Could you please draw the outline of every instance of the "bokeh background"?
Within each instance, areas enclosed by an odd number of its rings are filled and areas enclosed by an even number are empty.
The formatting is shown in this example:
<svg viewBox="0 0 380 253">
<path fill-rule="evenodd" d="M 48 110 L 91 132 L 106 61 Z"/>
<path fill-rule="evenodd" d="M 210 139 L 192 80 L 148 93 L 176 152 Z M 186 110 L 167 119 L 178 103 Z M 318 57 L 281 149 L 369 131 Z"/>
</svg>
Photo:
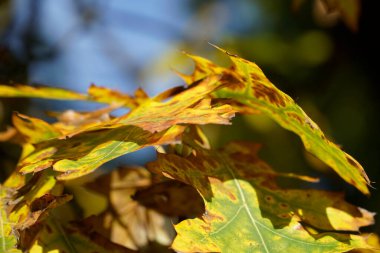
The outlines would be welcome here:
<svg viewBox="0 0 380 253">
<path fill-rule="evenodd" d="M 293 97 L 333 140 L 362 164 L 372 181 L 380 183 L 380 133 L 378 86 L 379 73 L 377 59 L 379 43 L 376 35 L 378 10 L 375 1 L 345 0 L 287 0 L 279 1 L 257 0 L 233 0 L 211 1 L 187 0 L 147 0 L 141 1 L 102 0 L 0 0 L 0 84 L 26 83 L 61 87 L 83 92 L 93 83 L 130 93 L 140 86 L 152 95 L 171 87 L 184 84 L 171 69 L 191 73 L 193 63 L 180 52 L 183 50 L 209 58 L 223 65 L 228 65 L 227 58 L 206 42 L 211 42 L 258 64 L 274 84 Z M 301 143 L 297 137 L 279 127 L 269 119 L 261 116 L 235 118 L 232 127 L 209 126 L 205 128 L 214 146 L 220 146 L 232 139 L 250 140 L 263 143 L 262 156 L 277 170 L 307 173 L 325 177 L 317 187 L 345 191 L 349 201 L 375 212 L 380 212 L 380 190 L 373 189 L 371 198 L 364 197 L 353 188 L 342 182 L 330 169 L 303 151 Z M 28 99 L 0 99 L 0 130 L 4 130 L 10 123 L 11 112 L 15 110 L 49 120 L 44 113 L 48 109 L 54 111 L 68 109 L 87 110 L 98 109 L 102 105 L 79 102 L 63 102 Z M 0 142 L 0 176 L 2 182 L 14 167 L 20 152 L 16 146 Z M 143 163 L 154 156 L 154 150 L 147 150 L 123 159 L 118 163 Z M 378 224 L 368 230 L 380 233 L 380 219 L 376 219 Z"/>
</svg>

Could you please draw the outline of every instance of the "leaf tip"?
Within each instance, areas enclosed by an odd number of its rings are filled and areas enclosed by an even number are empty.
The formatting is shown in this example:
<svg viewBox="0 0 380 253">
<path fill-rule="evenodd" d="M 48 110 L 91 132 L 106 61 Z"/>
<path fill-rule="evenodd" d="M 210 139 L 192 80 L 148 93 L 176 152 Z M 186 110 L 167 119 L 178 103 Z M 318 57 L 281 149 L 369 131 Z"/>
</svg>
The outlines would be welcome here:
<svg viewBox="0 0 380 253">
<path fill-rule="evenodd" d="M 210 42 L 208 42 L 208 44 L 215 48 L 231 57 L 239 57 L 238 55 L 234 54 L 233 54 L 222 48 Z"/>
</svg>

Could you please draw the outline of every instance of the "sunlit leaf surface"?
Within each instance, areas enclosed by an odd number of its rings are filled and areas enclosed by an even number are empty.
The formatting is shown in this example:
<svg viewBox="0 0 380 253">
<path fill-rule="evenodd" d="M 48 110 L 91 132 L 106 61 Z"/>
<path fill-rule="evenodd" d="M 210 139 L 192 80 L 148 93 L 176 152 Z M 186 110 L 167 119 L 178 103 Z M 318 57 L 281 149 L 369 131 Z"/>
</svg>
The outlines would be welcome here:
<svg viewBox="0 0 380 253">
<path fill-rule="evenodd" d="M 175 126 L 159 133 L 152 133 L 135 126 L 124 126 L 108 130 L 107 129 L 79 134 L 66 140 L 55 139 L 40 143 L 32 154 L 24 159 L 19 166 L 21 173 L 28 173 L 40 171 L 48 168 L 52 166 L 55 171 L 63 172 L 57 177 L 60 179 L 72 179 L 90 173 L 101 165 L 108 161 L 120 156 L 140 149 L 147 146 L 155 145 L 159 145 L 172 142 L 176 140 L 178 136 L 183 131 L 183 127 Z"/>
<path fill-rule="evenodd" d="M 192 75 L 180 74 L 189 85 L 169 89 L 151 98 L 141 89 L 130 95 L 106 88 L 92 85 L 87 95 L 56 88 L 24 86 L 0 86 L 0 97 L 29 97 L 65 100 L 81 100 L 109 104 L 104 108 L 89 112 L 66 111 L 47 113 L 58 120 L 54 124 L 18 113 L 13 114 L 13 127 L 0 134 L 0 140 L 19 144 L 23 148 L 17 167 L 0 188 L 0 252 L 29 251 L 33 253 L 48 252 L 133 252 L 125 248 L 158 252 L 151 244 L 167 253 L 169 245 L 179 252 L 279 252 L 343 252 L 348 250 L 369 248 L 364 237 L 359 235 L 361 227 L 373 224 L 373 213 L 345 202 L 343 193 L 309 189 L 280 187 L 287 179 L 308 184 L 319 180 L 303 175 L 278 173 L 256 156 L 260 145 L 242 142 L 232 143 L 219 150 L 211 150 L 207 139 L 198 125 L 211 124 L 229 124 L 235 112 L 251 114 L 261 113 L 273 119 L 284 128 L 293 132 L 301 138 L 306 149 L 332 168 L 346 181 L 367 195 L 369 180 L 359 163 L 326 138 L 320 129 L 292 99 L 273 85 L 256 64 L 221 50 L 228 55 L 234 64 L 228 68 L 220 67 L 201 57 L 189 55 L 195 62 L 195 69 Z M 157 161 L 150 163 L 149 169 L 158 174 L 153 176 L 143 168 L 126 168 L 113 171 L 90 184 L 73 186 L 87 177 L 76 179 L 92 172 L 108 161 L 151 145 L 167 154 L 159 153 Z M 70 217 L 81 220 L 69 223 L 53 214 L 68 206 L 74 210 Z M 123 116 L 115 117 L 110 113 L 121 107 L 130 108 Z M 174 231 L 172 225 L 179 220 L 184 220 L 174 226 L 178 234 L 173 243 Z M 72 199 L 72 195 L 76 197 L 76 204 L 61 206 Z M 97 197 L 85 199 L 91 194 Z M 161 146 L 169 144 L 167 149 Z"/>
<path fill-rule="evenodd" d="M 61 135 L 60 131 L 54 127 L 43 120 L 26 116 L 19 113 L 14 113 L 12 119 L 14 125 L 19 132 L 25 137 L 27 142 L 32 143 L 36 143 L 57 137 Z"/>
<path fill-rule="evenodd" d="M 63 89 L 58 88 L 46 87 L 36 87 L 25 85 L 16 85 L 14 86 L 0 85 L 0 97 L 30 97 L 50 99 L 67 100 L 86 100 L 86 95 L 81 94 Z"/>
<path fill-rule="evenodd" d="M 215 65 L 206 59 L 195 56 L 190 56 L 195 62 L 195 69 L 193 74 L 189 76 L 182 75 L 189 84 L 192 82 L 209 75 L 213 75 L 217 74 L 221 75 L 220 81 L 223 83 L 222 88 L 213 93 L 215 97 L 222 98 L 228 98 L 238 103 L 234 105 L 235 109 L 239 110 L 243 113 L 261 113 L 266 115 L 274 120 L 284 128 L 293 132 L 300 137 L 307 151 L 313 154 L 332 168 L 347 182 L 351 184 L 365 194 L 369 194 L 368 188 L 369 180 L 362 166 L 351 156 L 340 149 L 340 147 L 329 140 L 315 122 L 313 122 L 301 108 L 296 104 L 292 98 L 273 85 L 256 64 L 220 49 L 227 54 L 233 64 L 230 68 L 222 68 Z"/>
<path fill-rule="evenodd" d="M 104 163 L 120 156 L 140 149 L 149 146 L 166 144 L 178 141 L 184 128 L 178 124 L 229 124 L 229 120 L 234 115 L 234 111 L 230 105 L 212 106 L 210 98 L 206 98 L 218 85 L 219 77 L 213 76 L 187 89 L 179 91 L 175 90 L 161 94 L 151 99 L 146 98 L 140 105 L 127 114 L 121 117 L 79 126 L 70 131 L 68 126 L 65 130 L 62 125 L 50 126 L 42 121 L 25 117 L 16 117 L 20 130 L 27 131 L 26 125 L 36 128 L 48 129 L 45 134 L 51 135 L 52 129 L 59 127 L 65 131 L 65 135 L 57 138 L 38 143 L 34 152 L 29 156 L 22 160 L 19 166 L 21 173 L 30 173 L 46 169 L 53 166 L 54 170 L 64 173 L 57 178 L 62 179 L 72 179 L 90 173 Z M 33 137 L 29 130 L 28 137 L 39 140 L 37 135 Z M 161 103 L 162 99 L 170 99 Z"/>
<path fill-rule="evenodd" d="M 314 190 L 283 189 L 276 184 L 274 179 L 278 176 L 271 168 L 257 157 L 257 145 L 246 143 L 232 143 L 221 150 L 213 151 L 198 149 L 187 157 L 171 154 L 159 154 L 158 161 L 147 164 L 149 169 L 191 185 L 197 189 L 204 199 L 206 210 L 202 218 L 190 219 L 184 221 L 175 226 L 178 234 L 172 246 L 176 250 L 183 252 L 226 252 L 230 249 L 239 252 L 341 252 L 355 248 L 368 247 L 363 237 L 352 234 L 337 233 L 333 230 L 351 230 L 355 231 L 361 226 L 373 224 L 373 214 L 355 207 L 345 202 L 340 194 Z M 336 213 L 325 212 L 330 206 L 340 211 Z M 347 223 L 347 216 L 351 222 Z M 313 228 L 311 234 L 309 227 Z"/>
</svg>

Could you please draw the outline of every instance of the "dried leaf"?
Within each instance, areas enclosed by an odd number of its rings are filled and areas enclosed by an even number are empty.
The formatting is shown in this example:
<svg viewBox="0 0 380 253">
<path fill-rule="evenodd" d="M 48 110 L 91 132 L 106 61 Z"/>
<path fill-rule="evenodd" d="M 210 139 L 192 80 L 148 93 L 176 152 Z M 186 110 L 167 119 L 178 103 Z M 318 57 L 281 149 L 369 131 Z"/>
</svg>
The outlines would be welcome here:
<svg viewBox="0 0 380 253">
<path fill-rule="evenodd" d="M 92 217 L 91 219 L 96 225 L 97 230 L 107 237 L 109 237 L 113 242 L 135 250 L 148 247 L 148 243 L 155 242 L 164 245 L 170 245 L 174 236 L 174 232 L 169 218 L 164 216 L 153 210 L 145 207 L 141 205 L 136 201 L 132 199 L 132 195 L 138 190 L 149 186 L 151 183 L 150 173 L 143 168 L 123 168 L 101 177 L 89 185 L 90 189 L 108 196 L 109 205 L 107 210 L 98 217 Z"/>
<path fill-rule="evenodd" d="M 204 205 L 202 200 L 198 193 L 194 188 L 190 186 L 173 180 L 163 182 L 151 185 L 150 187 L 139 190 L 133 195 L 133 199 L 137 201 L 148 208 L 154 209 L 163 214 L 174 217 L 180 216 L 181 217 L 193 217 L 200 216 L 204 211 Z"/>
</svg>

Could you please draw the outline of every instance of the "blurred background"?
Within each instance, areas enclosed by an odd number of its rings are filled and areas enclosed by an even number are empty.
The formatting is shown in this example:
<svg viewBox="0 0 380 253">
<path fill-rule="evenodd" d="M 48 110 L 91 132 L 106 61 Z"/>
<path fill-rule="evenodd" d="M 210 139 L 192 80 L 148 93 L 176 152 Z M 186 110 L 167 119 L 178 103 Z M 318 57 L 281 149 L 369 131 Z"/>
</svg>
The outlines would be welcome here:
<svg viewBox="0 0 380 253">
<path fill-rule="evenodd" d="M 0 0 L 0 84 L 10 84 L 22 83 L 54 86 L 85 92 L 91 83 L 131 93 L 138 87 L 145 89 L 151 96 L 170 87 L 184 84 L 171 69 L 189 73 L 193 70 L 191 61 L 181 54 L 181 50 L 206 57 L 223 65 L 229 65 L 227 58 L 206 42 L 211 42 L 258 64 L 274 84 L 295 99 L 320 126 L 327 135 L 362 164 L 372 181 L 380 183 L 380 141 L 378 112 L 380 103 L 377 92 L 378 78 L 376 58 L 379 42 L 376 35 L 376 14 L 375 1 L 345 0 L 287 0 L 283 1 L 247 0 L 198 1 L 194 0 L 147 0 L 143 1 L 103 0 Z M 304 152 L 298 137 L 282 129 L 269 119 L 262 116 L 245 116 L 234 119 L 232 127 L 209 126 L 205 128 L 214 146 L 220 146 L 231 140 L 250 140 L 263 143 L 262 157 L 276 169 L 320 176 L 323 172 L 324 178 L 318 187 L 346 191 L 348 200 L 371 211 L 380 212 L 380 195 L 378 190 L 373 190 L 370 198 L 364 197 L 354 189 L 343 182 L 328 168 Z M 63 102 L 28 99 L 0 99 L 0 130 L 4 130 L 10 123 L 11 112 L 16 110 L 22 113 L 51 120 L 44 113 L 47 109 L 54 111 L 68 109 L 85 110 L 100 109 L 102 105 L 79 102 Z M 14 167 L 20 151 L 15 145 L 0 143 L 0 177 L 2 182 Z M 155 155 L 149 150 L 122 161 L 130 163 L 144 163 Z M 380 234 L 380 219 L 376 219 L 375 231 Z"/>
</svg>

